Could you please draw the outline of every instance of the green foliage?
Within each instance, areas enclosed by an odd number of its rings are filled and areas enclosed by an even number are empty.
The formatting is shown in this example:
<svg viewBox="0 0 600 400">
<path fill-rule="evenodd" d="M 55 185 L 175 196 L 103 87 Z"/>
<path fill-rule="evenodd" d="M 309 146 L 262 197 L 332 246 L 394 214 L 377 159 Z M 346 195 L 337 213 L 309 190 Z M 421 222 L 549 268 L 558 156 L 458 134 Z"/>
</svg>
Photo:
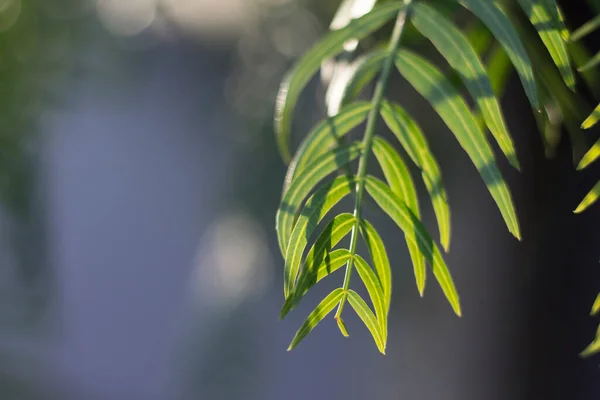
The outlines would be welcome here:
<svg viewBox="0 0 600 400">
<path fill-rule="evenodd" d="M 584 211 L 597 201 L 600 196 L 600 180 L 584 198 L 574 211 L 576 213 L 580 213 Z M 575 31 L 571 38 L 574 42 L 580 39 L 600 28 L 600 16 L 594 18 Z M 597 160 L 600 155 L 600 140 L 598 140 L 588 151 L 582 158 L 577 167 L 578 170 L 584 169 Z M 581 353 L 582 356 L 588 356 L 600 352 L 600 324 L 593 342 L 586 347 Z M 581 129 L 589 129 L 596 125 L 600 117 L 600 104 L 594 110 L 581 125 Z M 600 63 L 600 52 L 599 52 L 578 69 L 583 72 L 595 67 Z M 600 314 L 600 293 L 594 302 L 591 313 L 592 317 Z"/>
<path fill-rule="evenodd" d="M 298 345 L 317 324 L 336 307 L 335 319 L 342 334 L 348 337 L 348 330 L 342 318 L 345 302 L 349 303 L 371 334 L 379 352 L 385 353 L 387 341 L 387 322 L 392 290 L 391 268 L 383 240 L 362 212 L 365 194 L 403 231 L 412 262 L 418 293 L 424 295 L 428 264 L 454 312 L 461 315 L 459 296 L 443 254 L 421 221 L 421 212 L 414 181 L 406 162 L 396 148 L 399 144 L 419 171 L 428 192 L 438 225 L 441 248 L 447 253 L 451 240 L 450 207 L 442 181 L 441 170 L 418 123 L 402 107 L 384 98 L 390 72 L 394 69 L 426 100 L 449 128 L 480 174 L 512 235 L 520 240 L 521 231 L 510 191 L 499 169 L 487 133 L 488 129 L 509 164 L 519 170 L 518 157 L 497 97 L 502 93 L 511 69 L 515 70 L 536 116 L 548 137 L 548 125 L 556 126 L 552 105 L 560 107 L 568 123 L 579 111 L 571 95 L 577 81 L 569 53 L 570 34 L 566 28 L 562 12 L 554 0 L 519 0 L 513 3 L 485 0 L 428 1 L 420 0 L 363 1 L 370 11 L 355 20 L 348 16 L 348 8 L 363 0 L 345 0 L 336 17 L 335 28 L 309 50 L 290 71 L 280 88 L 275 113 L 275 131 L 280 152 L 288 167 L 276 224 L 279 246 L 285 260 L 283 317 L 298 304 L 311 286 L 343 267 L 345 271 L 342 286 L 330 293 L 309 316 L 292 341 L 290 349 Z M 317 125 L 301 142 L 292 158 L 289 146 L 294 109 L 303 90 L 324 62 L 332 62 L 344 50 L 354 55 L 343 74 L 335 77 L 327 91 L 328 118 Z M 429 41 L 451 67 L 454 73 L 446 73 L 421 55 L 404 45 L 410 41 Z M 356 43 L 381 29 L 396 18 L 386 49 L 376 43 L 357 55 Z M 354 210 L 333 217 L 321 231 L 305 257 L 305 250 L 332 208 L 349 194 L 354 198 Z M 354 269 L 369 295 L 370 305 L 349 287 Z M 375 125 L 380 116 L 398 141 L 390 144 L 375 132 Z M 453 23 L 453 14 L 466 9 L 475 24 L 466 29 Z M 367 120 L 361 142 L 346 143 L 344 136 Z M 600 144 L 596 144 L 580 163 L 582 169 L 600 156 Z M 369 103 L 355 100 L 374 79 L 376 84 Z M 595 20 L 571 36 L 575 40 L 595 29 L 600 23 Z M 357 254 L 357 244 L 361 236 L 369 252 L 369 260 Z M 582 211 L 600 195 L 600 185 L 582 204 L 577 212 Z M 369 165 L 372 153 L 384 180 L 375 177 Z M 457 85 L 462 85 L 474 102 L 473 110 Z M 588 127 L 595 123 L 600 111 L 596 111 L 583 126 Z M 341 248 L 335 248 L 349 234 L 349 243 Z M 409 36 L 403 34 L 407 27 L 414 28 Z M 491 47 L 487 60 L 484 54 Z"/>
</svg>

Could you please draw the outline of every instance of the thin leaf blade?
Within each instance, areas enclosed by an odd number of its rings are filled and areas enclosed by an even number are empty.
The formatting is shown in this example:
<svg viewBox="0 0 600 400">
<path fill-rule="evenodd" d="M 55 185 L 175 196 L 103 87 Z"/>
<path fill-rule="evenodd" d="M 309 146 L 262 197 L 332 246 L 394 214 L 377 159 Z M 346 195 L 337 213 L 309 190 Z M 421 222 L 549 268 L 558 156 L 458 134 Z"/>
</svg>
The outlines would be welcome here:
<svg viewBox="0 0 600 400">
<path fill-rule="evenodd" d="M 345 264 L 351 256 L 350 252 L 346 249 L 332 250 L 352 229 L 355 224 L 355 218 L 353 214 L 347 213 L 343 213 L 333 218 L 322 231 L 305 258 L 298 280 L 297 285 L 293 288 L 292 293 L 285 301 L 280 314 L 280 318 L 284 318 L 287 313 L 297 305 L 303 295 L 316 283 Z"/>
<path fill-rule="evenodd" d="M 584 211 L 596 202 L 600 196 L 600 180 L 591 190 L 585 197 L 575 210 L 574 213 L 580 213 Z"/>
<path fill-rule="evenodd" d="M 330 150 L 333 146 L 337 145 L 340 139 L 365 120 L 371 107 L 370 103 L 364 102 L 357 102 L 343 109 L 336 116 L 328 118 L 320 123 L 304 138 L 289 165 L 284 182 L 283 195 L 288 190 L 293 178 L 303 173 L 308 165 L 320 156 Z"/>
<path fill-rule="evenodd" d="M 416 218 L 400 198 L 395 194 L 391 190 L 387 185 L 376 178 L 368 176 L 366 180 L 365 188 L 369 194 L 379 206 L 399 227 L 403 232 L 415 232 L 418 244 L 421 251 L 429 263 L 432 267 L 434 275 L 453 309 L 459 317 L 461 312 L 459 297 L 450 273 L 448 268 L 439 250 L 420 221 Z"/>
<path fill-rule="evenodd" d="M 386 317 L 389 310 L 391 299 L 392 287 L 391 268 L 384 244 L 381 238 L 373 226 L 368 221 L 363 219 L 360 223 L 361 234 L 366 244 L 377 275 L 383 291 L 385 310 Z"/>
<path fill-rule="evenodd" d="M 349 290 L 347 296 L 349 303 L 370 332 L 379 350 L 383 354 L 385 354 L 386 344 L 381 334 L 378 322 L 375 316 L 364 300 L 353 290 Z"/>
<path fill-rule="evenodd" d="M 288 190 L 283 197 L 276 215 L 276 228 L 278 237 L 278 241 L 281 252 L 285 256 L 292 230 L 294 221 L 301 204 L 311 191 L 321 180 L 341 167 L 356 159 L 360 154 L 362 146 L 359 142 L 358 143 L 338 147 L 319 157 L 311 163 L 309 167 L 293 181 Z"/>
<path fill-rule="evenodd" d="M 400 156 L 387 141 L 380 137 L 376 137 L 373 143 L 372 149 L 381 167 L 387 182 L 393 192 L 397 194 L 418 219 L 420 214 L 417 195 L 412 178 L 404 162 Z M 426 270 L 425 261 L 416 244 L 415 238 L 412 239 L 406 238 L 407 244 L 412 261 L 414 269 L 415 278 L 419 294 L 423 296 L 426 280 Z"/>
<path fill-rule="evenodd" d="M 555 27 L 551 12 L 545 7 L 543 3 L 537 0 L 517 0 L 521 7 L 537 31 L 541 39 L 548 51 L 568 87 L 574 90 L 576 83 L 575 76 L 572 69 L 569 56 L 566 45 L 561 34 L 560 30 Z"/>
<path fill-rule="evenodd" d="M 353 190 L 354 178 L 346 176 L 339 176 L 334 180 L 320 187 L 307 201 L 295 225 L 290 237 L 285 258 L 284 277 L 284 293 L 286 298 L 288 297 L 295 284 L 304 251 L 310 237 L 317 226 L 333 206 L 337 204 Z"/>
<path fill-rule="evenodd" d="M 599 293 L 595 300 L 591 310 L 591 316 L 595 316 L 599 314 L 600 312 L 600 295 Z"/>
<path fill-rule="evenodd" d="M 344 266 L 352 258 L 352 254 L 346 249 L 336 249 L 326 256 L 319 265 L 313 266 L 314 269 L 300 276 L 297 286 L 289 297 L 285 301 L 280 314 L 280 318 L 284 318 L 299 302 L 301 299 L 312 286 L 331 274 Z"/>
<path fill-rule="evenodd" d="M 447 252 L 450 246 L 451 234 L 451 227 L 450 210 L 445 189 L 442 182 L 441 172 L 438 163 L 430 149 L 426 139 L 420 127 L 400 105 L 394 103 L 384 102 L 381 109 L 381 115 L 388 127 L 400 142 L 405 150 L 416 165 L 421 169 L 423 179 L 432 202 L 439 228 L 440 242 Z"/>
<path fill-rule="evenodd" d="M 299 329 L 290 344 L 287 350 L 290 351 L 296 347 L 333 309 L 338 303 L 344 294 L 342 287 L 334 290 L 320 302 L 318 306 L 313 310 Z"/>
<path fill-rule="evenodd" d="M 582 129 L 588 129 L 594 126 L 600 119 L 600 103 L 594 110 L 591 115 L 587 117 L 585 121 L 581 124 Z"/>
<path fill-rule="evenodd" d="M 274 117 L 276 138 L 279 150 L 284 162 L 289 163 L 291 156 L 289 148 L 289 139 L 294 109 L 301 93 L 312 77 L 317 71 L 325 59 L 333 57 L 341 52 L 344 48 L 346 41 L 353 39 L 362 39 L 382 26 L 390 19 L 396 15 L 405 5 L 399 2 L 391 2 L 376 7 L 366 15 L 351 22 L 344 28 L 330 32 L 309 50 L 294 66 L 281 84 L 277 97 Z"/>
<path fill-rule="evenodd" d="M 538 110 L 539 106 L 539 101 L 531 62 L 515 28 L 502 9 L 494 2 L 487 0 L 460 0 L 460 3 L 467 8 L 485 24 L 506 52 L 519 76 L 528 98 L 533 108 Z"/>
<path fill-rule="evenodd" d="M 595 161 L 600 157 L 600 140 L 598 140 L 586 153 L 582 158 L 579 163 L 577 167 L 578 170 L 581 170 L 587 167 Z"/>
<path fill-rule="evenodd" d="M 375 310 L 375 314 L 377 318 L 380 328 L 380 333 L 385 343 L 387 336 L 387 311 L 386 313 L 383 291 L 377 276 L 366 261 L 360 255 L 356 255 L 354 259 L 354 265 L 368 293 Z"/>
<path fill-rule="evenodd" d="M 518 239 L 520 239 L 520 230 L 510 192 L 496 164 L 492 150 L 466 103 L 447 79 L 438 69 L 425 59 L 407 50 L 398 51 L 396 65 L 400 72 L 422 96 L 426 98 L 442 119 L 454 134 L 461 146 L 467 153 L 475 165 L 486 184 L 500 211 L 510 232 Z"/>
<path fill-rule="evenodd" d="M 520 169 L 518 160 L 512 139 L 506 127 L 504 118 L 483 64 L 465 36 L 455 25 L 431 7 L 423 3 L 414 4 L 411 22 L 424 36 L 428 38 L 449 63 L 460 75 L 467 89 L 473 97 L 487 125 L 502 151 L 514 168 Z"/>
</svg>

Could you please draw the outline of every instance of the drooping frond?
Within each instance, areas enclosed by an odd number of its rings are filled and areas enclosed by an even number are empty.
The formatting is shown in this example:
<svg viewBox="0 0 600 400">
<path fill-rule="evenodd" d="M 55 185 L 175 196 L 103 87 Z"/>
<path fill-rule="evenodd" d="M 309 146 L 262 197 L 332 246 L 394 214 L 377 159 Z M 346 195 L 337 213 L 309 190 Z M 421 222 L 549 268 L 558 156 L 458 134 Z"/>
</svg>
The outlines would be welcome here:
<svg viewBox="0 0 600 400">
<path fill-rule="evenodd" d="M 289 163 L 276 222 L 279 246 L 285 260 L 283 317 L 296 307 L 312 286 L 341 269 L 345 271 L 342 286 L 328 295 L 309 316 L 292 341 L 290 349 L 298 345 L 315 326 L 336 307 L 335 319 L 342 335 L 349 336 L 349 330 L 341 316 L 347 302 L 369 331 L 379 351 L 384 354 L 387 344 L 387 323 L 392 291 L 392 273 L 383 238 L 362 213 L 364 196 L 369 196 L 403 233 L 412 264 L 418 293 L 423 295 L 430 269 L 454 312 L 460 316 L 462 312 L 458 292 L 441 250 L 449 251 L 451 239 L 450 203 L 442 181 L 443 170 L 429 146 L 426 135 L 412 116 L 400 105 L 386 98 L 385 93 L 389 76 L 396 71 L 426 100 L 452 133 L 478 170 L 511 234 L 520 240 L 521 234 L 512 195 L 499 169 L 490 138 L 496 143 L 508 163 L 519 170 L 518 156 L 498 99 L 508 79 L 508 71 L 514 68 L 532 107 L 536 111 L 542 106 L 535 69 L 513 15 L 496 1 L 482 0 L 431 1 L 415 0 L 392 0 L 378 4 L 373 0 L 344 0 L 330 31 L 293 66 L 280 88 L 275 113 L 275 133 L 282 158 Z M 560 9 L 553 0 L 518 0 L 518 6 L 539 34 L 540 41 L 568 85 L 573 88 L 575 81 L 565 41 L 569 38 Z M 295 106 L 307 83 L 322 65 L 334 66 L 326 94 L 327 117 L 305 136 L 291 157 L 290 136 Z M 415 28 L 413 40 L 430 42 L 451 67 L 475 105 L 473 110 L 449 74 L 404 45 L 403 33 L 408 22 Z M 436 244 L 421 220 L 422 207 L 416 188 L 417 178 L 424 182 L 437 222 L 441 247 Z M 377 45 L 360 55 L 356 51 L 359 42 L 395 18 L 394 27 L 386 48 Z M 461 9 L 466 9 L 489 34 L 478 44 L 477 35 L 471 35 L 453 22 L 452 14 Z M 337 215 L 327 215 L 344 197 L 353 198 L 355 208 Z M 365 286 L 370 305 L 349 286 L 354 272 Z M 376 131 L 376 123 L 380 117 L 396 139 L 389 143 Z M 342 139 L 350 132 L 357 129 L 365 121 L 363 139 L 352 144 Z M 374 86 L 370 101 L 357 101 L 360 96 L 372 81 Z M 357 253 L 357 242 L 362 239 L 368 250 L 368 258 Z M 395 237 L 384 241 L 397 246 L 399 240 Z M 420 176 L 412 176 L 411 167 L 416 167 Z"/>
</svg>

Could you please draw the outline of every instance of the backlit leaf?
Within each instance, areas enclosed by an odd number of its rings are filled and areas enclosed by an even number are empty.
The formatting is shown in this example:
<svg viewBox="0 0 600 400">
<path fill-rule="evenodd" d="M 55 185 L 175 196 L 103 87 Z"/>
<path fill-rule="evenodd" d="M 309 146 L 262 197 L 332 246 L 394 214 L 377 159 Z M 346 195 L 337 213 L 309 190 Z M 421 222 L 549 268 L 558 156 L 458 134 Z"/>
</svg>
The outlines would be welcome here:
<svg viewBox="0 0 600 400">
<path fill-rule="evenodd" d="M 385 354 L 386 344 L 385 340 L 382 336 L 378 322 L 375 316 L 364 300 L 353 290 L 348 290 L 348 301 L 359 317 L 363 322 L 370 332 L 379 350 L 383 354 Z"/>
<path fill-rule="evenodd" d="M 516 238 L 520 240 L 520 231 L 510 192 L 496 164 L 493 153 L 485 136 L 481 130 L 466 103 L 447 79 L 437 68 L 423 58 L 411 52 L 404 50 L 397 53 L 396 64 L 401 73 L 421 95 L 427 99 L 454 134 L 461 146 L 467 153 L 475 165 L 484 180 L 502 215 L 509 230 Z"/>
<path fill-rule="evenodd" d="M 296 347 L 333 309 L 338 303 L 344 294 L 342 287 L 334 290 L 327 296 L 320 303 L 311 313 L 297 332 L 288 348 L 289 351 Z"/>
<path fill-rule="evenodd" d="M 597 123 L 600 118 L 600 103 L 594 110 L 592 113 L 581 125 L 582 129 L 588 129 L 592 127 Z"/>
<path fill-rule="evenodd" d="M 360 57 L 353 62 L 351 66 L 351 69 L 347 78 L 348 80 L 341 98 L 341 105 L 346 104 L 352 101 L 361 93 L 365 86 L 371 82 L 375 76 L 379 73 L 388 54 L 387 50 L 374 50 Z"/>
<path fill-rule="evenodd" d="M 495 2 L 487 0 L 460 0 L 461 4 L 467 8 L 474 14 L 490 29 L 497 41 L 501 44 L 516 70 L 531 104 L 534 109 L 538 109 L 539 105 L 532 65 L 524 47 L 512 23 Z"/>
<path fill-rule="evenodd" d="M 297 286 L 292 294 L 285 301 L 281 311 L 280 316 L 282 318 L 297 305 L 306 292 L 315 284 L 337 270 L 346 265 L 352 256 L 350 252 L 346 249 L 336 249 L 324 257 L 320 265 L 311 265 L 311 269 L 300 275 Z"/>
<path fill-rule="evenodd" d="M 461 316 L 461 312 L 458 294 L 449 271 L 439 250 L 420 221 L 416 218 L 400 198 L 395 194 L 391 190 L 387 185 L 376 178 L 368 176 L 365 182 L 365 188 L 369 194 L 379 206 L 400 228 L 403 232 L 415 232 L 414 236 L 406 236 L 411 238 L 416 237 L 419 248 L 427 260 L 433 268 L 433 272 L 445 295 L 457 315 Z"/>
<path fill-rule="evenodd" d="M 597 338 L 580 353 L 581 358 L 582 357 L 587 357 L 595 354 L 599 352 L 600 352 L 600 337 L 595 337 Z"/>
<path fill-rule="evenodd" d="M 376 275 L 368 264 L 360 255 L 356 255 L 354 261 L 355 267 L 368 293 L 375 310 L 375 314 L 377 318 L 381 336 L 384 342 L 387 340 L 387 313 L 383 296 L 383 291 Z"/>
<path fill-rule="evenodd" d="M 600 313 L 600 295 L 599 293 L 592 307 L 591 314 L 593 316 L 594 316 Z"/>
<path fill-rule="evenodd" d="M 289 147 L 289 139 L 294 109 L 301 93 L 307 84 L 320 67 L 323 60 L 334 57 L 343 50 L 345 42 L 351 39 L 362 39 L 379 28 L 398 13 L 405 5 L 401 2 L 390 2 L 376 7 L 366 15 L 351 22 L 344 28 L 330 32 L 309 50 L 304 55 L 295 65 L 287 75 L 280 87 L 277 98 L 274 118 L 275 124 L 275 130 L 279 151 L 284 161 L 288 163 L 291 158 Z"/>
<path fill-rule="evenodd" d="M 507 130 L 504 119 L 485 69 L 477 54 L 463 33 L 450 21 L 430 7 L 423 3 L 416 3 L 414 7 L 411 20 L 414 25 L 423 35 L 429 39 L 448 62 L 460 75 L 466 87 L 476 102 L 491 132 L 509 161 L 516 169 L 520 168 L 512 140 Z"/>
<path fill-rule="evenodd" d="M 300 174 L 293 181 L 288 190 L 284 195 L 281 201 L 276 217 L 276 228 L 278 237 L 278 241 L 281 252 L 285 256 L 294 221 L 301 204 L 315 186 L 324 178 L 335 171 L 358 157 L 361 151 L 361 143 L 357 143 L 345 146 L 341 146 L 317 158 Z"/>
<path fill-rule="evenodd" d="M 344 337 L 349 337 L 349 334 L 346 326 L 342 318 L 340 317 L 339 316 L 336 320 L 338 327 L 340 331 Z"/>
<path fill-rule="evenodd" d="M 294 177 L 302 173 L 310 163 L 333 147 L 338 144 L 338 140 L 358 125 L 364 121 L 371 107 L 370 103 L 363 102 L 359 102 L 348 106 L 341 111 L 334 117 L 328 118 L 317 125 L 305 138 L 301 143 L 288 168 L 284 182 L 284 188 L 283 193 L 286 192 Z"/>
<path fill-rule="evenodd" d="M 548 10 L 542 2 L 538 0 L 518 0 L 521 7 L 537 31 L 567 85 L 574 90 L 576 82 L 574 74 L 571 66 L 566 44 L 559 29 L 554 26 L 555 22 L 552 17 L 552 13 Z"/>
<path fill-rule="evenodd" d="M 341 176 L 332 181 L 321 186 L 307 201 L 295 225 L 290 238 L 285 258 L 284 279 L 284 294 L 287 299 L 295 283 L 305 248 L 314 230 L 330 209 L 351 192 L 354 188 L 354 179 L 346 176 Z"/>
<path fill-rule="evenodd" d="M 367 220 L 361 220 L 360 227 L 363 238 L 369 250 L 370 256 L 383 291 L 384 302 L 386 313 L 388 313 L 391 300 L 392 281 L 391 280 L 391 270 L 389 261 L 385 247 L 381 238 L 372 225 Z"/>
<path fill-rule="evenodd" d="M 578 170 L 584 169 L 595 161 L 600 157 L 600 140 L 598 140 L 588 151 L 583 157 L 577 167 Z"/>
<path fill-rule="evenodd" d="M 409 171 L 400 156 L 387 141 L 380 137 L 376 137 L 373 143 L 373 151 L 381 167 L 387 182 L 392 191 L 400 197 L 417 218 L 420 218 L 420 214 L 418 200 L 416 190 Z M 425 261 L 416 243 L 415 237 L 411 239 L 407 238 L 407 244 L 413 264 L 417 288 L 421 296 L 423 295 L 426 279 L 426 270 Z"/>
<path fill-rule="evenodd" d="M 578 206 L 574 212 L 577 213 L 581 213 L 597 201 L 599 196 L 600 196 L 600 180 L 585 197 L 582 201 Z"/>
</svg>

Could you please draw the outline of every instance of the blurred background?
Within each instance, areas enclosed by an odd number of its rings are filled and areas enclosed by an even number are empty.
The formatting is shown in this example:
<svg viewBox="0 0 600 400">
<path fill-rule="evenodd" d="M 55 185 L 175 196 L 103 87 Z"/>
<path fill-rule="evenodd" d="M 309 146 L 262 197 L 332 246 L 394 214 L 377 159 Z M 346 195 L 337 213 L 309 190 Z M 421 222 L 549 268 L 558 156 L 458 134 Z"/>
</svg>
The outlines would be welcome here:
<svg viewBox="0 0 600 400">
<path fill-rule="evenodd" d="M 447 258 L 463 302 L 463 318 L 457 319 L 432 280 L 423 299 L 418 296 L 408 255 L 401 234 L 374 206 L 366 211 L 386 239 L 395 279 L 387 357 L 380 356 L 366 330 L 350 312 L 344 315 L 352 338 L 342 339 L 331 319 L 324 321 L 296 351 L 284 351 L 307 314 L 340 276 L 315 289 L 285 321 L 279 321 L 283 263 L 275 241 L 274 221 L 285 170 L 275 148 L 271 119 L 277 87 L 289 65 L 325 32 L 340 1 L 330 0 L 0 0 L 0 399 L 130 400 L 195 399 L 490 399 L 598 399 L 600 395 L 600 358 L 580 359 L 577 354 L 591 341 L 598 323 L 588 315 L 600 283 L 598 206 L 578 217 L 571 212 L 600 175 L 598 167 L 575 174 L 569 138 L 560 141 L 553 158 L 547 158 L 534 119 L 518 81 L 512 77 L 502 102 L 522 165 L 521 174 L 500 163 L 514 196 L 524 235 L 521 244 L 511 238 L 474 167 L 430 107 L 396 75 L 392 80 L 388 95 L 404 105 L 419 120 L 440 162 L 453 214 L 453 247 Z M 318 76 L 305 92 L 296 114 L 294 143 L 324 115 L 324 90 Z M 578 27 L 590 13 L 578 2 L 564 2 L 566 16 Z M 436 230 L 431 208 L 423 206 L 425 225 Z"/>
</svg>

